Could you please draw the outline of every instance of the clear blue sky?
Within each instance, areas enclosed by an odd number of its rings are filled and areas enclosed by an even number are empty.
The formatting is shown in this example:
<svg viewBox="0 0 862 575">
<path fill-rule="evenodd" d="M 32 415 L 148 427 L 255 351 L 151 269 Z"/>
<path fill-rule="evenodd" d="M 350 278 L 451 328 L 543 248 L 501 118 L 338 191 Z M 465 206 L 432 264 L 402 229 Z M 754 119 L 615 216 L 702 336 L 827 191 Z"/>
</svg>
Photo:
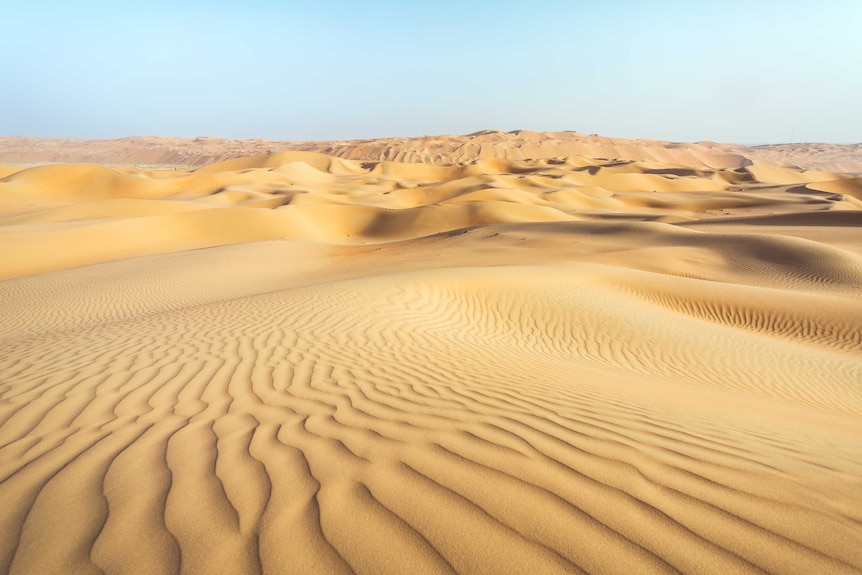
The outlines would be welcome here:
<svg viewBox="0 0 862 575">
<path fill-rule="evenodd" d="M 0 135 L 96 138 L 155 135 L 282 139 L 330 139 L 472 132 L 481 129 L 571 130 L 620 137 L 760 143 L 788 141 L 795 125 L 795 141 L 860 142 L 862 131 L 862 0 L 624 1 L 341 1 L 210 0 L 206 2 L 63 0 L 0 0 Z"/>
</svg>

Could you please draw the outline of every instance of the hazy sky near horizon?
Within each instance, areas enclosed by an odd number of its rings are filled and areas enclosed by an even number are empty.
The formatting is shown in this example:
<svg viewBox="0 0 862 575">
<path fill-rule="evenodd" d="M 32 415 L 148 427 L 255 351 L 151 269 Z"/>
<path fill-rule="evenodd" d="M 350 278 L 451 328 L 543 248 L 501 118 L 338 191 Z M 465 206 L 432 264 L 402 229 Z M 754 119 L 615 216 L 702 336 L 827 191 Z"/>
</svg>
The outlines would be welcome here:
<svg viewBox="0 0 862 575">
<path fill-rule="evenodd" d="M 118 1 L 0 0 L 4 31 L 0 38 L 0 135 L 107 138 L 135 135 L 202 136 L 288 140 L 361 138 L 471 132 L 482 129 L 572 130 L 618 137 L 760 143 L 795 141 L 862 142 L 862 0 L 761 0 L 705 2 L 685 1 L 423 1 L 284 1 L 266 0 L 189 2 L 157 0 L 135 4 Z"/>
</svg>

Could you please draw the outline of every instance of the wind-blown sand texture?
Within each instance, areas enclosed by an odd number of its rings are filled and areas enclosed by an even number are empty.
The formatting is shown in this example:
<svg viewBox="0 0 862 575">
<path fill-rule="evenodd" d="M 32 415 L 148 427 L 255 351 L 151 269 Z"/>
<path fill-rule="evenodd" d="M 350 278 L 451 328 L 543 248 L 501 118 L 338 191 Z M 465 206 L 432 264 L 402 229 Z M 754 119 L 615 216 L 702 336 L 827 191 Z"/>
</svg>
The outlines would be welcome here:
<svg viewBox="0 0 862 575">
<path fill-rule="evenodd" d="M 613 138 L 571 132 L 549 132 L 484 130 L 472 134 L 329 141 L 270 141 L 258 139 L 240 140 L 206 137 L 190 139 L 161 137 L 133 137 L 110 140 L 72 140 L 14 137 L 0 137 L 0 163 L 30 164 L 53 163 L 94 163 L 106 165 L 137 165 L 143 167 L 170 167 L 191 168 L 239 157 L 283 151 L 311 151 L 353 160 L 410 162 L 443 164 L 469 162 L 484 158 L 511 159 L 549 159 L 573 156 L 666 163 L 694 168 L 732 168 L 755 164 L 862 174 L 862 144 L 845 145 L 809 143 L 743 146 L 710 142 L 687 143 Z"/>
<path fill-rule="evenodd" d="M 862 573 L 862 178 L 756 165 L 715 165 L 606 160 L 575 156 L 530 160 L 481 159 L 453 166 L 354 161 L 312 153 L 286 152 L 214 164 L 188 173 L 84 165 L 0 166 L 0 547 L 0 574 L 77 573 Z"/>
</svg>

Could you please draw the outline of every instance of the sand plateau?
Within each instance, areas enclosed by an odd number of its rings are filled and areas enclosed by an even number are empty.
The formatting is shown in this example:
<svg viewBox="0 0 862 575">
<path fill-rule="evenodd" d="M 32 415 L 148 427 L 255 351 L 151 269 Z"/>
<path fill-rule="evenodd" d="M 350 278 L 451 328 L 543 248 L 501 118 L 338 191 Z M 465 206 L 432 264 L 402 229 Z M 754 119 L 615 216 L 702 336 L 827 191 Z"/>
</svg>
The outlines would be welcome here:
<svg viewBox="0 0 862 575">
<path fill-rule="evenodd" d="M 234 159 L 187 172 L 90 165 L 0 166 L 0 574 L 83 573 L 862 573 L 862 178 L 762 164 L 730 154 L 662 147 L 527 159 L 524 149 L 500 153 L 491 133 L 489 148 L 501 157 L 474 157 L 443 166 L 444 156 L 410 156 L 414 163 L 358 160 L 298 150 Z"/>
</svg>

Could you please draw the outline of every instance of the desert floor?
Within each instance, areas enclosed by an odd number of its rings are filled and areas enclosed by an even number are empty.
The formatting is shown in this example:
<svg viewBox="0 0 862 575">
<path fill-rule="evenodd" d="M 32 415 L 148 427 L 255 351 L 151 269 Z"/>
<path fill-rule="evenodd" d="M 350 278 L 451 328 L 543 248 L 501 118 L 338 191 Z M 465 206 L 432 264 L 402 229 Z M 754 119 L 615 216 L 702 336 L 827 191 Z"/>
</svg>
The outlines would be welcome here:
<svg viewBox="0 0 862 575">
<path fill-rule="evenodd" d="M 89 165 L 0 166 L 0 573 L 626 573 L 862 573 L 862 179 L 851 175 L 760 165 L 685 165 L 678 154 L 665 162 L 567 157 L 528 160 L 483 158 L 453 165 L 350 160 L 310 152 L 293 151 L 227 161 L 187 172 Z"/>
</svg>

